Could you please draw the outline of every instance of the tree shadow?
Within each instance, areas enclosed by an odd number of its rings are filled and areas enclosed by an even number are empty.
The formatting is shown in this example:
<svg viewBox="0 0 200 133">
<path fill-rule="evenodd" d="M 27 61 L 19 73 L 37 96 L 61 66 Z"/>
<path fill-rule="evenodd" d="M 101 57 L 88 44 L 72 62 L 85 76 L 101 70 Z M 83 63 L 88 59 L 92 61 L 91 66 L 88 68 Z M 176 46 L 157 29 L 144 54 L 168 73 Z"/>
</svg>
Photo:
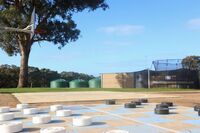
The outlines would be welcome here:
<svg viewBox="0 0 200 133">
<path fill-rule="evenodd" d="M 123 88 L 133 88 L 133 74 L 129 73 L 121 73 L 117 74 L 116 78 L 120 87 Z"/>
</svg>

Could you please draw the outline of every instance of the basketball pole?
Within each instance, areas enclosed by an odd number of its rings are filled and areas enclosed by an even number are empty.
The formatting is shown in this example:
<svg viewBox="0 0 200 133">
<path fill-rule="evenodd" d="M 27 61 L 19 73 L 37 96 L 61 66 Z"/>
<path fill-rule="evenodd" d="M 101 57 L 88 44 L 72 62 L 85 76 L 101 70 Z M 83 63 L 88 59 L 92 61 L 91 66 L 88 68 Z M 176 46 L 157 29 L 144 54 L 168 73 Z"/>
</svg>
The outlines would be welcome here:
<svg viewBox="0 0 200 133">
<path fill-rule="evenodd" d="M 150 89 L 150 69 L 148 67 L 147 71 L 148 69 L 148 89 Z"/>
</svg>

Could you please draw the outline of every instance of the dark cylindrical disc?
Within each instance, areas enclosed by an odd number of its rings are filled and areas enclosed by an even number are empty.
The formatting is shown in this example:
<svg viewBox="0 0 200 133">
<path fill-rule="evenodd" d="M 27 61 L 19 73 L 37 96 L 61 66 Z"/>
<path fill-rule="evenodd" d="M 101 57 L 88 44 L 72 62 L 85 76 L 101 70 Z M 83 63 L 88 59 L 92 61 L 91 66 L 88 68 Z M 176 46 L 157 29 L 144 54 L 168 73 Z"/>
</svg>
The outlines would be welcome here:
<svg viewBox="0 0 200 133">
<path fill-rule="evenodd" d="M 125 103 L 124 106 L 126 108 L 136 108 L 136 104 L 134 103 Z"/>
<path fill-rule="evenodd" d="M 109 100 L 107 100 L 104 102 L 108 105 L 112 105 L 116 104 L 116 101 L 113 99 Z"/>
<path fill-rule="evenodd" d="M 163 102 L 160 104 L 165 104 L 169 106 L 173 106 L 173 103 L 171 102 Z"/>
<path fill-rule="evenodd" d="M 138 100 L 142 103 L 148 103 L 148 99 L 144 98 Z"/>
<path fill-rule="evenodd" d="M 156 108 L 167 108 L 170 107 L 166 104 L 158 104 L 157 103 Z"/>
<path fill-rule="evenodd" d="M 167 108 L 155 108 L 154 110 L 155 114 L 169 114 L 169 109 Z"/>
<path fill-rule="evenodd" d="M 194 111 L 200 111 L 200 105 L 195 105 L 194 107 Z"/>
<path fill-rule="evenodd" d="M 131 101 L 131 103 L 135 103 L 136 105 L 140 105 L 143 104 L 139 101 Z"/>
</svg>

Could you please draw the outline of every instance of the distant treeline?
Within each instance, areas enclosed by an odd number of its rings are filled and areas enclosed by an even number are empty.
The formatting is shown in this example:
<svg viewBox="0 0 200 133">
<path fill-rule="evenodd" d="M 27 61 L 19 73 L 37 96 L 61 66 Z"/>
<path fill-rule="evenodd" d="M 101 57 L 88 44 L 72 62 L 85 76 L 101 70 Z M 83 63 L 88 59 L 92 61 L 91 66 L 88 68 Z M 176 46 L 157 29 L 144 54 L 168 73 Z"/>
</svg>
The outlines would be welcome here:
<svg viewBox="0 0 200 133">
<path fill-rule="evenodd" d="M 67 80 L 65 81 L 70 81 L 76 79 L 82 79 L 87 81 L 93 78 L 94 78 L 94 76 L 81 73 L 73 72 L 66 72 L 64 71 L 60 73 L 57 73 L 59 72 L 44 68 L 40 69 L 36 67 L 29 67 L 29 87 L 49 87 L 52 80 L 59 79 L 61 78 Z M 17 87 L 19 74 L 19 67 L 18 67 L 14 65 L 1 65 L 0 68 L 0 88 L 13 88 Z"/>
</svg>

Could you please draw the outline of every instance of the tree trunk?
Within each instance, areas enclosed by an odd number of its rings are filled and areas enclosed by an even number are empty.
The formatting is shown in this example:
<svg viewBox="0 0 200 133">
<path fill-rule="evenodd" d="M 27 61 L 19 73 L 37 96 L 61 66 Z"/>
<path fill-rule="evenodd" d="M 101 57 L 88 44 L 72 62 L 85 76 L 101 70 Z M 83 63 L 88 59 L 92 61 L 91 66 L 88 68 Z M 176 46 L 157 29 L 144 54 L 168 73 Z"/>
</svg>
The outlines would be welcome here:
<svg viewBox="0 0 200 133">
<path fill-rule="evenodd" d="M 28 44 L 26 45 L 20 46 L 21 55 L 20 68 L 19 79 L 18 84 L 18 88 L 27 87 L 28 87 L 28 63 L 29 59 L 30 49 L 28 45 Z"/>
</svg>

